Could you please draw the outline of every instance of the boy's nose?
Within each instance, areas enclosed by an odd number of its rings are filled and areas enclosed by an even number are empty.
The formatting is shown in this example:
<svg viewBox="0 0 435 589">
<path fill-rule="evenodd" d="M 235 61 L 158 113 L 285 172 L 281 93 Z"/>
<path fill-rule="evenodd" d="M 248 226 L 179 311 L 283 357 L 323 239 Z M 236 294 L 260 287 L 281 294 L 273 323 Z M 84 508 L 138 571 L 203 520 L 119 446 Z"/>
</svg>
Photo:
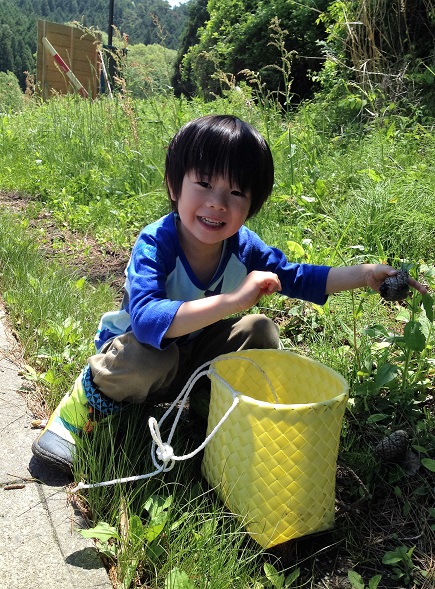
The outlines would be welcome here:
<svg viewBox="0 0 435 589">
<path fill-rule="evenodd" d="M 226 198 L 224 194 L 219 191 L 212 191 L 209 195 L 209 197 L 207 201 L 208 206 L 218 209 L 226 209 Z"/>
</svg>

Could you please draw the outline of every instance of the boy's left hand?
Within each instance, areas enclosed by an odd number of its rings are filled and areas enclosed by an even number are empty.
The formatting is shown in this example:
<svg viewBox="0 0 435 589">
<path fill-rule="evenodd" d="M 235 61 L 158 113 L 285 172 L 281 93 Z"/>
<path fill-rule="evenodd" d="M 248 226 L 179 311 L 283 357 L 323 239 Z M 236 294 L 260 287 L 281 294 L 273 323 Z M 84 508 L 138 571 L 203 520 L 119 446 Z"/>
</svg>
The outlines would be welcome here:
<svg viewBox="0 0 435 589">
<path fill-rule="evenodd" d="M 367 265 L 369 266 L 367 274 L 367 286 L 378 292 L 381 286 L 387 277 L 397 275 L 397 270 L 388 265 L 378 264 L 374 265 Z M 427 288 L 419 282 L 410 276 L 409 275 L 408 282 L 410 287 L 418 291 L 421 295 L 427 294 Z"/>
</svg>

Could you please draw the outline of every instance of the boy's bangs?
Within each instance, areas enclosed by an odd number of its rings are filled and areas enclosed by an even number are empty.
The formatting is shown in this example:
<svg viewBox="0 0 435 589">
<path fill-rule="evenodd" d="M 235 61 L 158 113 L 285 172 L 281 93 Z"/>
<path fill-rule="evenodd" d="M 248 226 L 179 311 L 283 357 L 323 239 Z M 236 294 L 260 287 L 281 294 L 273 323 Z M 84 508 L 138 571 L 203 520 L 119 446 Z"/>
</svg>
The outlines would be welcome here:
<svg viewBox="0 0 435 589">
<path fill-rule="evenodd" d="M 196 141 L 191 144 L 187 154 L 186 169 L 194 172 L 201 178 L 211 178 L 215 176 L 227 178 L 232 186 L 244 192 L 248 190 L 252 192 L 252 187 L 257 185 L 260 179 L 259 172 L 264 166 L 264 154 L 260 153 L 258 144 L 254 143 L 250 137 L 235 131 L 225 132 L 207 137 L 205 141 Z"/>
</svg>

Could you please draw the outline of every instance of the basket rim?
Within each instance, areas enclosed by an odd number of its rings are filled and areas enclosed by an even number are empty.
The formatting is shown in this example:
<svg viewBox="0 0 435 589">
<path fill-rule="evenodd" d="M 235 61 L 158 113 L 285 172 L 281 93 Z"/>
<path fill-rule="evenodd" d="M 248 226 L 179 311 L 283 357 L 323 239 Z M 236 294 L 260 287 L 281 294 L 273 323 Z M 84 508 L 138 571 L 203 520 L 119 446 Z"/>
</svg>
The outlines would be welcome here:
<svg viewBox="0 0 435 589">
<path fill-rule="evenodd" d="M 272 352 L 281 355 L 292 356 L 307 362 L 309 364 L 319 366 L 325 371 L 330 373 L 342 386 L 341 392 L 327 399 L 321 401 L 305 403 L 278 403 L 259 400 L 249 395 L 233 389 L 235 395 L 248 404 L 263 407 L 273 408 L 277 410 L 283 410 L 318 407 L 322 405 L 327 406 L 338 402 L 342 402 L 344 397 L 347 400 L 349 396 L 349 383 L 342 375 L 335 370 L 319 361 L 286 349 L 248 349 L 221 355 L 214 359 L 210 364 L 209 375 L 215 372 L 219 375 L 218 371 L 215 367 L 219 362 L 246 358 L 250 360 L 252 355 L 258 354 L 263 355 L 269 354 Z"/>
<path fill-rule="evenodd" d="M 255 398 L 237 391 L 235 391 L 236 396 L 239 396 L 242 401 L 249 405 L 254 405 L 257 407 L 263 407 L 272 408 L 278 411 L 293 409 L 294 410 L 300 410 L 301 408 L 308 409 L 321 406 L 327 406 L 347 400 L 349 396 L 347 391 L 344 391 L 335 396 L 325 400 L 315 402 L 299 403 L 275 403 L 259 400 Z"/>
</svg>

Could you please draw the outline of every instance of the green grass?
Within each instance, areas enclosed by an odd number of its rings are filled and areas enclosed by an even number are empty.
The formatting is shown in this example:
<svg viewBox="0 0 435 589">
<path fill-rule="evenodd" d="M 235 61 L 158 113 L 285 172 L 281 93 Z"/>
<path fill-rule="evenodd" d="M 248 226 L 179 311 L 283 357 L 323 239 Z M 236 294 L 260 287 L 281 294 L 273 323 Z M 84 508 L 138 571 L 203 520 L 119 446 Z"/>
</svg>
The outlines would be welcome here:
<svg viewBox="0 0 435 589">
<path fill-rule="evenodd" d="M 50 261 L 43 257 L 38 248 L 37 235 L 28 229 L 26 221 L 2 208 L 0 215 L 1 294 L 21 341 L 25 358 L 29 360 L 28 377 L 33 378 L 47 391 L 47 408 L 52 409 L 69 387 L 78 362 L 83 363 L 92 351 L 92 341 L 98 316 L 113 304 L 113 294 L 104 283 L 94 287 L 86 283 L 86 278 L 67 268 L 57 260 Z"/>
<path fill-rule="evenodd" d="M 272 198 L 261 213 L 248 224 L 270 244 L 281 248 L 294 260 L 322 264 L 344 264 L 378 261 L 412 264 L 411 272 L 435 286 L 434 244 L 435 148 L 434 132 L 390 113 L 388 123 L 371 126 L 338 125 L 339 112 L 329 113 L 314 103 L 302 106 L 297 113 L 284 116 L 274 109 L 258 109 L 246 94 L 234 92 L 212 103 L 171 99 L 132 101 L 127 99 L 84 101 L 73 97 L 55 98 L 44 104 L 30 103 L 21 113 L 0 118 L 0 188 L 32 195 L 29 205 L 22 213 L 0 209 L 0 292 L 24 349 L 27 376 L 43 394 L 49 413 L 71 384 L 92 351 L 92 340 L 101 313 L 118 305 L 119 292 L 93 280 L 85 265 L 99 248 L 128 254 L 140 227 L 168 211 L 168 201 L 162 184 L 165 147 L 178 127 L 192 117 L 212 112 L 231 112 L 251 121 L 270 140 L 276 164 L 276 184 Z M 433 506 L 435 431 L 433 408 L 434 371 L 432 299 L 416 296 L 403 305 L 386 304 L 374 293 L 360 291 L 332 296 L 323 308 L 276 296 L 262 300 L 257 308 L 277 320 L 286 346 L 319 360 L 340 372 L 349 380 L 354 404 L 345 415 L 339 457 L 347 469 L 344 485 L 337 488 L 337 496 L 348 509 L 338 514 L 335 531 L 263 552 L 244 532 L 239 520 L 227 512 L 201 478 L 198 458 L 150 481 L 85 490 L 80 500 L 96 523 L 105 522 L 114 535 L 98 546 L 123 587 L 266 589 L 285 586 L 291 575 L 297 580 L 290 586 L 333 587 L 324 574 L 347 576 L 347 570 L 356 569 L 367 585 L 377 571 L 382 577 L 379 587 L 433 587 L 434 573 L 430 558 L 435 526 Z M 136 409 L 102 423 L 95 435 L 84 439 L 76 463 L 76 480 L 97 481 L 150 472 L 148 408 Z M 398 465 L 380 465 L 373 454 L 377 441 L 399 426 L 407 430 L 421 468 L 412 478 Z M 48 217 L 61 237 L 65 231 L 73 255 L 67 257 L 58 238 L 52 240 L 40 220 Z M 177 449 L 190 448 L 189 426 L 184 423 L 176 439 Z M 394 566 L 383 561 L 387 552 L 400 555 Z M 387 367 L 395 376 L 390 381 L 381 378 Z M 386 329 L 386 334 L 367 328 L 375 324 Z M 74 251 L 82 264 L 74 264 Z"/>
</svg>

